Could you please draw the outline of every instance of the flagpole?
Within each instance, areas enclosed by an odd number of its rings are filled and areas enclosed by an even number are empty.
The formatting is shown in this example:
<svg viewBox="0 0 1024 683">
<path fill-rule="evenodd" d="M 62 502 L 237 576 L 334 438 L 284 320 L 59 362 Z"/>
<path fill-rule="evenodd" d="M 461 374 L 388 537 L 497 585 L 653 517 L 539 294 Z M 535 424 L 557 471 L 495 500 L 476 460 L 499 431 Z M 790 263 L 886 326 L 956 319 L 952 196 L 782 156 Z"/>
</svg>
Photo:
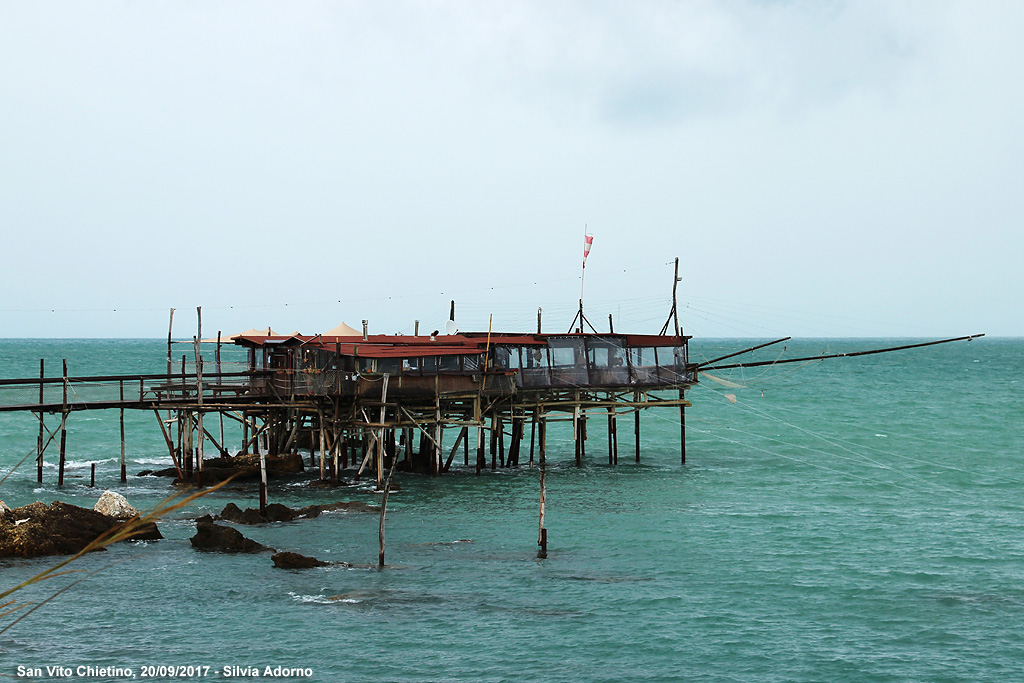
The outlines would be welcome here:
<svg viewBox="0 0 1024 683">
<path fill-rule="evenodd" d="M 585 224 L 584 237 L 585 248 L 581 268 L 581 293 L 580 297 L 581 307 L 582 312 L 582 303 L 584 296 L 585 265 L 587 256 L 586 242 L 587 232 L 587 224 Z M 581 323 L 582 326 L 582 320 Z"/>
</svg>

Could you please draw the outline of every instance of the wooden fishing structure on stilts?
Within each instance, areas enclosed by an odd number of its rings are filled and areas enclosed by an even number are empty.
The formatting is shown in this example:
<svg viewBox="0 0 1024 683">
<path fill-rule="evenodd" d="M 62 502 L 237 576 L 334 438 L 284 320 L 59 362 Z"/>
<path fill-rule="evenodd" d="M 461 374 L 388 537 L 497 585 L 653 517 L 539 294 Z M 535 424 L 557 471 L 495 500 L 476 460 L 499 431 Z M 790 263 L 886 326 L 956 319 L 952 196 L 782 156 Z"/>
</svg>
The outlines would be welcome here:
<svg viewBox="0 0 1024 683">
<path fill-rule="evenodd" d="M 194 360 L 174 361 L 172 352 L 174 309 L 170 310 L 166 371 L 158 374 L 70 377 L 65 360 L 60 377 L 47 377 L 42 360 L 38 378 L 0 380 L 0 411 L 30 411 L 38 417 L 37 480 L 42 483 L 44 454 L 50 443 L 59 442 L 58 485 L 64 484 L 68 417 L 82 410 L 118 409 L 121 429 L 120 480 L 126 482 L 124 410 L 153 411 L 177 479 L 201 485 L 216 484 L 218 469 L 243 465 L 259 470 L 259 508 L 266 508 L 268 477 L 277 472 L 296 472 L 305 466 L 297 450 L 308 447 L 312 465 L 325 485 L 337 484 L 346 469 L 353 478 L 371 477 L 385 500 L 394 471 L 443 477 L 463 451 L 462 466 L 479 474 L 488 469 L 520 467 L 529 423 L 528 467 L 539 466 L 541 490 L 538 545 L 542 556 L 547 554 L 545 512 L 548 429 L 552 422 L 571 423 L 576 464 L 585 462 L 589 421 L 606 419 L 609 466 L 618 465 L 618 418 L 633 415 L 634 459 L 641 459 L 641 410 L 678 409 L 682 463 L 686 464 L 686 392 L 698 382 L 698 371 L 758 365 L 754 363 L 721 364 L 725 359 L 785 340 L 777 340 L 699 364 L 691 362 L 678 316 L 676 289 L 680 278 L 676 258 L 671 311 L 659 334 L 617 333 L 610 315 L 607 332 L 597 332 L 583 313 L 583 297 L 569 333 L 542 333 L 542 311 L 538 308 L 536 333 L 460 332 L 455 328 L 453 300 L 447 334 L 414 335 L 370 335 L 364 319 L 362 333 L 345 325 L 320 335 L 281 335 L 268 328 L 229 336 L 226 341 L 247 352 L 243 368 L 221 363 L 222 338 L 202 340 L 202 309 L 197 309 L 198 333 L 192 340 Z M 779 363 L 868 354 L 971 339 L 974 335 L 865 352 L 773 361 Z M 234 423 L 242 438 L 237 450 L 225 443 L 224 423 Z M 206 372 L 201 344 L 216 343 L 214 372 Z M 44 415 L 60 415 L 59 426 L 51 431 Z M 219 457 L 206 459 L 205 443 L 213 444 Z M 384 535 L 382 511 L 380 561 L 383 565 Z"/>
</svg>

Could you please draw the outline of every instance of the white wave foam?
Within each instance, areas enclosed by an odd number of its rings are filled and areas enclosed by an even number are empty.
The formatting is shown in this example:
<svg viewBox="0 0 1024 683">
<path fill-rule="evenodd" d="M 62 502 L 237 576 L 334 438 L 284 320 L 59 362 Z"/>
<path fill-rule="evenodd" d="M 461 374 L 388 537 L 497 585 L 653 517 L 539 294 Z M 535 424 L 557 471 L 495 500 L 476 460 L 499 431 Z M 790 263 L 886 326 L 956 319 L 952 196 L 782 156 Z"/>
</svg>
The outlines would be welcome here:
<svg viewBox="0 0 1024 683">
<path fill-rule="evenodd" d="M 325 604 L 329 604 L 332 602 L 326 595 L 300 595 L 289 591 L 288 595 L 298 602 L 305 603 Z"/>
</svg>

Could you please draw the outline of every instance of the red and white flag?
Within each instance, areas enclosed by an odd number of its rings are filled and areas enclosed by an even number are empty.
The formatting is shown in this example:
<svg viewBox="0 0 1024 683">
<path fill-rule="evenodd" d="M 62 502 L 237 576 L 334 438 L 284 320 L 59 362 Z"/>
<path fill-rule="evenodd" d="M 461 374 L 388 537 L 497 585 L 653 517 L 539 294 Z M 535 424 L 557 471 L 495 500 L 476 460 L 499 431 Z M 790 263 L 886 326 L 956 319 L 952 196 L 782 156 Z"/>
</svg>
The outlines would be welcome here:
<svg viewBox="0 0 1024 683">
<path fill-rule="evenodd" d="M 585 242 L 583 254 L 583 267 L 585 270 L 586 259 L 590 252 L 592 245 L 593 240 L 593 236 L 585 233 Z"/>
</svg>

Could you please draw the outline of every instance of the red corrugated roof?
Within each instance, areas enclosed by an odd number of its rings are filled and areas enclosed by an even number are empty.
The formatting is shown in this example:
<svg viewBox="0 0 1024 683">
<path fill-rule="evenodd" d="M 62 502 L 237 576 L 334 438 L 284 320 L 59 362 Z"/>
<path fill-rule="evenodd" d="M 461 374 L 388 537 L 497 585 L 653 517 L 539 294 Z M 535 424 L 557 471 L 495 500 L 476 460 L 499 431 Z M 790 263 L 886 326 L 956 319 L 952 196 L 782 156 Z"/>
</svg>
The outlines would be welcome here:
<svg viewBox="0 0 1024 683">
<path fill-rule="evenodd" d="M 349 336 L 339 337 L 317 336 L 272 336 L 240 335 L 233 340 L 236 344 L 252 347 L 289 342 L 333 352 L 338 347 L 343 355 L 376 358 L 456 355 L 483 352 L 488 345 L 545 346 L 548 338 L 569 336 L 615 338 L 624 339 L 628 346 L 679 346 L 679 338 L 674 336 L 619 334 L 614 335 L 594 334 L 570 335 L 530 335 L 501 333 L 491 334 L 489 341 L 486 334 L 473 333 L 469 335 L 446 335 L 437 337 L 433 342 L 429 337 L 404 335 L 369 335 L 367 339 Z"/>
</svg>

